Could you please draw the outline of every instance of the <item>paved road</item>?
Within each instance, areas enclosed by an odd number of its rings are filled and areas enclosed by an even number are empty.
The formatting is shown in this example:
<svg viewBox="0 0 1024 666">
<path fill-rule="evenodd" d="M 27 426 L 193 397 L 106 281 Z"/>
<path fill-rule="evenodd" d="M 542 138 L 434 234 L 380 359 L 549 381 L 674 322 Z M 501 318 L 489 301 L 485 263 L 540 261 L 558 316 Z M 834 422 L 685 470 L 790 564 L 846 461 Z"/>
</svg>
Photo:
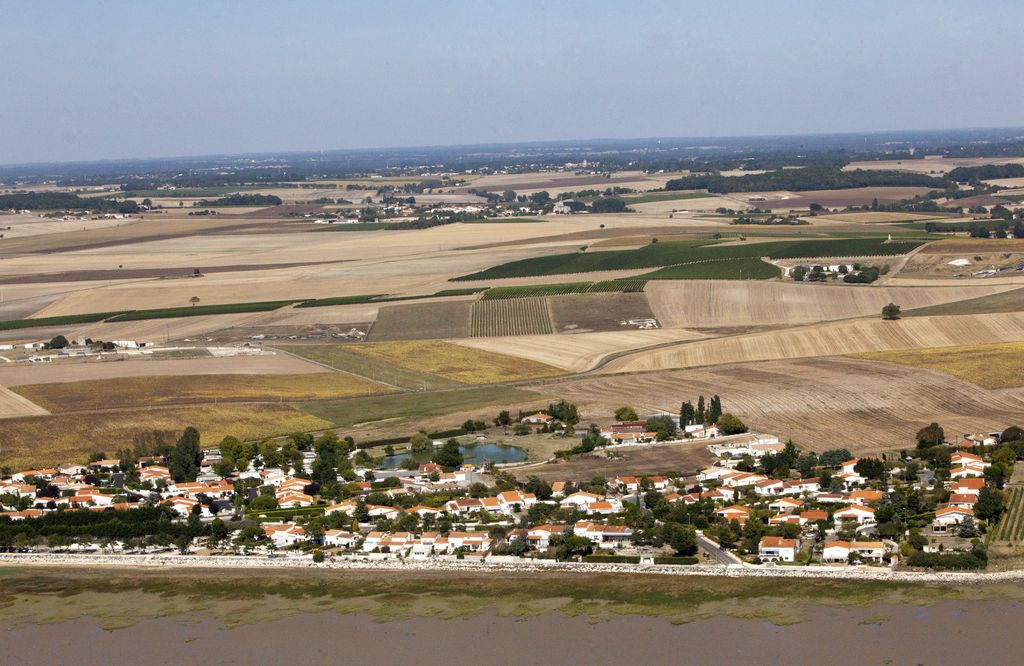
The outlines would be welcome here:
<svg viewBox="0 0 1024 666">
<path fill-rule="evenodd" d="M 743 566 L 742 560 L 732 553 L 722 548 L 716 543 L 703 535 L 702 531 L 696 531 L 698 546 L 707 552 L 717 560 L 721 564 L 726 566 L 735 565 Z"/>
</svg>

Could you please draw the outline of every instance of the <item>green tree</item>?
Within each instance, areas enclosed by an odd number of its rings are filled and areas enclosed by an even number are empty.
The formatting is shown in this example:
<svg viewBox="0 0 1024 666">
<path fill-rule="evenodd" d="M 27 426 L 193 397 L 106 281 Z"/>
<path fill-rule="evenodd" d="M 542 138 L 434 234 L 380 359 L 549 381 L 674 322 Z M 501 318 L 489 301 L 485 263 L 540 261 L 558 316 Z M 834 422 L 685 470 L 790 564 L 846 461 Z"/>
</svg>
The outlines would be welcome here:
<svg viewBox="0 0 1024 666">
<path fill-rule="evenodd" d="M 880 460 L 876 458 L 860 458 L 854 467 L 854 471 L 861 476 L 867 479 L 877 480 L 881 479 L 885 469 L 884 463 Z"/>
<path fill-rule="evenodd" d="M 1013 442 L 1024 441 L 1024 429 L 1017 426 L 1010 426 L 1003 431 L 1000 436 L 1000 442 Z"/>
<path fill-rule="evenodd" d="M 712 398 L 708 409 L 707 420 L 708 423 L 717 423 L 718 418 L 722 415 L 722 406 L 720 397 L 716 394 Z"/>
<path fill-rule="evenodd" d="M 178 482 L 185 481 L 196 481 L 202 456 L 200 445 L 200 436 L 197 429 L 190 426 L 182 434 L 171 453 L 169 464 L 169 470 L 174 480 Z"/>
<path fill-rule="evenodd" d="M 696 421 L 696 411 L 691 401 L 687 401 L 682 403 L 680 411 L 680 425 L 682 426 L 693 425 Z"/>
<path fill-rule="evenodd" d="M 938 424 L 934 422 L 920 429 L 916 434 L 917 448 L 921 449 L 928 448 L 942 444 L 945 441 L 943 429 Z"/>
<path fill-rule="evenodd" d="M 50 340 L 45 346 L 46 348 L 51 349 L 61 349 L 65 348 L 69 346 L 69 342 L 65 336 L 61 335 L 57 335 Z"/>
<path fill-rule="evenodd" d="M 410 440 L 410 446 L 413 453 L 422 453 L 431 451 L 433 448 L 433 441 L 425 432 L 418 432 L 414 434 Z"/>
<path fill-rule="evenodd" d="M 717 420 L 717 425 L 722 434 L 728 435 L 739 434 L 747 432 L 747 428 L 742 421 L 731 413 L 725 413 Z"/>
<path fill-rule="evenodd" d="M 974 507 L 974 511 L 978 518 L 987 521 L 992 524 L 997 523 L 1005 508 L 1005 500 L 1003 494 L 999 491 L 987 485 L 981 489 Z"/>
<path fill-rule="evenodd" d="M 657 433 L 658 442 L 672 439 L 677 435 L 678 430 L 672 418 L 666 415 L 657 415 L 648 419 L 645 424 L 645 431 Z"/>
<path fill-rule="evenodd" d="M 622 406 L 615 411 L 615 419 L 620 422 L 633 421 L 638 420 L 637 412 L 632 407 L 626 406 Z"/>
<path fill-rule="evenodd" d="M 259 511 L 270 510 L 278 508 L 278 503 L 276 497 L 273 495 L 263 495 L 261 494 L 252 500 L 249 506 L 250 510 Z"/>
<path fill-rule="evenodd" d="M 695 417 L 697 423 L 703 424 L 708 422 L 706 409 L 705 400 L 703 395 L 701 395 L 698 400 Z"/>
<path fill-rule="evenodd" d="M 432 461 L 446 469 L 455 469 L 463 464 L 464 458 L 457 440 L 453 438 L 447 440 L 443 446 L 435 453 L 432 459 Z"/>
<path fill-rule="evenodd" d="M 578 410 L 575 404 L 570 403 L 564 400 L 562 400 L 557 403 L 549 404 L 547 413 L 554 418 L 569 426 L 573 426 L 580 422 Z"/>
<path fill-rule="evenodd" d="M 696 554 L 697 550 L 697 542 L 695 529 L 692 526 L 675 523 L 669 523 L 665 526 L 671 526 L 670 536 L 666 540 L 675 551 L 677 555 L 684 556 L 688 556 Z"/>
<path fill-rule="evenodd" d="M 844 462 L 852 458 L 852 453 L 847 449 L 841 448 L 828 450 L 822 453 L 819 458 L 819 464 L 825 467 L 832 468 L 838 468 Z"/>
<path fill-rule="evenodd" d="M 900 306 L 893 303 L 890 303 L 882 308 L 882 320 L 895 320 L 900 318 L 901 312 Z"/>
</svg>

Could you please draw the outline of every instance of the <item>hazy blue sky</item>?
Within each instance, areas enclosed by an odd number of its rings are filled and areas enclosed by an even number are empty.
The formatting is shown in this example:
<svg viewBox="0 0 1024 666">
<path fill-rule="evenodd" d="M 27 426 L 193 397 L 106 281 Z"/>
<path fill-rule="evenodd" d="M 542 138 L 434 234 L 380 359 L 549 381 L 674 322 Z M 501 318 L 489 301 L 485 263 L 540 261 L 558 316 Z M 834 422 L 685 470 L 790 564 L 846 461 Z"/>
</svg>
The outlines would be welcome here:
<svg viewBox="0 0 1024 666">
<path fill-rule="evenodd" d="M 5 0 L 0 7 L 0 163 L 246 152 L 609 137 L 700 136 L 1024 125 L 1024 74 L 1020 28 L 1024 23 L 1024 2 L 866 1 L 633 1 L 385 2 L 50 1 Z"/>
</svg>

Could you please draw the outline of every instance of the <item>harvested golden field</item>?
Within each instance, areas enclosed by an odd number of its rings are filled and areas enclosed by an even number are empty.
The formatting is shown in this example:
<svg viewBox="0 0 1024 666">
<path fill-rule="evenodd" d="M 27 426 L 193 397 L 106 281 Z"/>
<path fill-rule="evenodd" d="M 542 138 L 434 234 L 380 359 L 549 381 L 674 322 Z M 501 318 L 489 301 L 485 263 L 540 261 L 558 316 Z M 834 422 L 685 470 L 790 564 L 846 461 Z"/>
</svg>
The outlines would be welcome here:
<svg viewBox="0 0 1024 666">
<path fill-rule="evenodd" d="M 681 329 L 657 329 L 649 330 L 628 329 L 619 331 L 548 335 L 478 338 L 455 340 L 457 344 L 497 353 L 502 353 L 536 361 L 574 372 L 581 372 L 591 368 L 607 356 L 645 347 L 681 341 L 702 339 L 708 336 L 698 332 Z"/>
<path fill-rule="evenodd" d="M 988 389 L 1000 389 L 1024 387 L 1024 343 L 1008 343 L 1002 344 L 976 345 L 856 354 L 854 358 L 882 361 L 943 372 Z"/>
<path fill-rule="evenodd" d="M 581 415 L 584 420 L 606 416 L 623 403 L 632 404 L 642 415 L 661 410 L 676 413 L 684 400 L 695 400 L 700 395 L 720 394 L 725 411 L 734 413 L 752 429 L 794 439 L 797 444 L 817 451 L 844 446 L 857 454 L 913 448 L 915 431 L 931 422 L 939 422 L 950 433 L 999 430 L 1024 420 L 1024 402 L 1013 396 L 984 389 L 947 374 L 892 364 L 844 357 L 835 357 L 751 363 L 735 363 L 707 368 L 624 375 L 592 376 L 542 384 L 545 390 L 586 406 Z"/>
<path fill-rule="evenodd" d="M 882 186 L 857 188 L 792 192 L 785 191 L 765 192 L 746 192 L 729 194 L 730 198 L 740 200 L 746 204 L 766 210 L 798 210 L 807 209 L 813 202 L 829 208 L 842 208 L 848 206 L 862 206 L 869 205 L 876 199 L 881 204 L 892 203 L 926 194 L 930 189 L 918 187 L 891 187 Z"/>
<path fill-rule="evenodd" d="M 844 171 L 855 170 L 894 170 L 936 175 L 940 175 L 959 167 L 973 167 L 994 164 L 1024 163 L 1024 158 L 990 157 L 957 157 L 927 156 L 919 159 L 883 160 L 873 160 L 852 162 L 843 167 Z"/>
<path fill-rule="evenodd" d="M 856 212 L 821 215 L 810 218 L 814 223 L 823 222 L 831 222 L 865 224 L 880 224 L 897 222 L 939 220 L 945 219 L 944 215 L 933 213 L 918 213 L 871 211 Z M 957 218 L 959 215 L 949 215 L 945 217 Z"/>
<path fill-rule="evenodd" d="M 360 354 L 417 372 L 435 375 L 466 384 L 485 384 L 511 382 L 554 376 L 563 373 L 558 368 L 538 362 L 435 340 L 360 344 L 348 347 L 353 353 Z"/>
<path fill-rule="evenodd" d="M 27 398 L 0 385 L 0 419 L 12 418 L 26 416 L 37 416 L 50 414 L 46 409 L 34 403 Z"/>
<path fill-rule="evenodd" d="M 795 325 L 879 314 L 884 305 L 894 301 L 906 310 L 991 295 L 1012 289 L 1007 286 L 992 285 L 964 287 L 880 287 L 864 285 L 824 284 L 806 284 L 791 282 L 694 280 L 690 281 L 649 281 L 644 292 L 655 316 L 665 327 L 708 327 L 763 325 Z"/>
<path fill-rule="evenodd" d="M 10 386 L 33 384 L 60 383 L 132 377 L 165 375 L 179 377 L 199 375 L 291 375 L 328 372 L 324 367 L 283 354 L 258 354 L 233 356 L 159 360 L 153 357 L 143 357 L 136 360 L 96 360 L 82 361 L 72 360 L 43 364 L 0 364 L 0 384 Z"/>
<path fill-rule="evenodd" d="M 17 386 L 15 392 L 55 412 L 171 404 L 289 401 L 335 399 L 395 392 L 395 389 L 349 374 L 325 372 L 299 375 L 204 375 L 182 376 L 144 376 L 102 380 Z"/>
<path fill-rule="evenodd" d="M 203 446 L 214 446 L 225 436 L 232 435 L 245 439 L 257 439 L 299 431 L 317 430 L 330 427 L 330 423 L 287 405 L 237 405 L 200 405 L 181 407 L 86 412 L 5 420 L 0 433 L 0 463 L 16 469 L 69 462 L 83 462 L 90 453 L 98 450 L 112 455 L 117 449 L 132 445 L 134 436 L 151 431 L 179 432 L 191 424 L 201 432 Z"/>
<path fill-rule="evenodd" d="M 1017 253 L 1024 252 L 1024 239 L 1009 239 L 956 237 L 956 238 L 943 239 L 926 245 L 921 251 L 922 254 L 982 254 L 1004 252 L 1012 252 Z"/>
<path fill-rule="evenodd" d="M 923 307 L 904 311 L 902 316 L 931 316 L 977 314 L 1024 311 L 1024 288 L 1018 287 L 1012 287 L 1006 291 L 955 302 Z"/>
<path fill-rule="evenodd" d="M 991 343 L 1024 341 L 1024 313 L 1007 313 L 951 317 L 919 317 L 890 321 L 878 319 L 862 319 L 684 343 L 649 351 L 641 351 L 612 360 L 600 371 L 605 372 L 628 372 L 715 365 L 740 362 L 807 357 L 844 355 L 867 352 Z"/>
</svg>

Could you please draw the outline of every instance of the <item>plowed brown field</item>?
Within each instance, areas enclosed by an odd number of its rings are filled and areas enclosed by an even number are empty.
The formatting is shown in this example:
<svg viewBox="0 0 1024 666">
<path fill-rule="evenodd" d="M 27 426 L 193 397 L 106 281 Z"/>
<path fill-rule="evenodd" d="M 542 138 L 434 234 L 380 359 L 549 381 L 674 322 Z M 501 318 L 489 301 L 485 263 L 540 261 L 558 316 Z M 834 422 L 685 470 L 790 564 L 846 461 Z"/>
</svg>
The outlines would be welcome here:
<svg viewBox="0 0 1024 666">
<path fill-rule="evenodd" d="M 916 430 L 936 420 L 950 432 L 996 431 L 1024 420 L 1024 402 L 1011 394 L 986 390 L 947 374 L 886 363 L 842 358 L 807 359 L 724 365 L 713 368 L 585 378 L 544 384 L 544 389 L 570 400 L 588 404 L 582 419 L 605 416 L 622 403 L 634 405 L 642 414 L 660 410 L 677 412 L 683 400 L 695 400 L 698 395 L 721 395 L 725 411 L 735 413 L 752 429 L 794 439 L 798 445 L 818 451 L 842 447 L 858 454 L 913 448 Z"/>
</svg>

